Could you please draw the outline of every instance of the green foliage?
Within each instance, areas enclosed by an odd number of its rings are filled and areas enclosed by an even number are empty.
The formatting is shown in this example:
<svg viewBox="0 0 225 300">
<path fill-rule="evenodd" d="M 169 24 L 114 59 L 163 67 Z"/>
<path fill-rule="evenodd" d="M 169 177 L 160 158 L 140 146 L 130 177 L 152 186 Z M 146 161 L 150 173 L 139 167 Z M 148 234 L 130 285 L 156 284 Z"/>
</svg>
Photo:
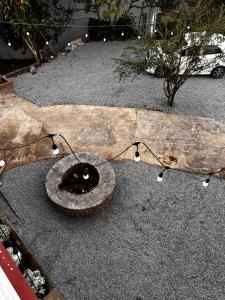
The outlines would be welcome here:
<svg viewBox="0 0 225 300">
<path fill-rule="evenodd" d="M 104 19 L 110 22 L 110 24 L 116 24 L 116 23 L 121 16 L 128 14 L 131 16 L 132 14 L 131 9 L 136 8 L 142 9 L 142 3 L 140 7 L 140 1 L 138 0 L 86 0 L 84 1 L 85 5 L 85 9 L 86 13 L 91 12 L 96 14 L 99 21 L 101 19 L 100 12 L 101 10 L 103 13 L 103 19 Z M 157 0 L 144 0 L 143 5 L 144 8 L 149 7 L 155 6 L 157 2 Z"/>
<path fill-rule="evenodd" d="M 178 0 L 161 0 L 157 1 L 157 6 L 159 6 L 163 12 L 165 11 L 169 11 L 173 9 L 176 9 L 180 3 L 182 1 Z"/>
<path fill-rule="evenodd" d="M 15 49 L 23 49 L 25 52 L 28 48 L 32 53 L 37 61 L 40 62 L 39 51 L 44 45 L 46 40 L 53 39 L 52 42 L 56 43 L 59 35 L 63 32 L 64 28 L 59 26 L 54 27 L 44 26 L 39 26 L 35 25 L 45 23 L 49 24 L 53 23 L 62 24 L 66 24 L 75 9 L 71 9 L 70 5 L 66 8 L 62 6 L 58 0 L 51 0 L 47 1 L 41 0 L 38 1 L 34 0 L 1 0 L 0 7 L 0 19 L 11 24 L 2 24 L 0 34 L 6 44 L 9 40 Z M 30 36 L 27 36 L 26 32 L 30 32 Z"/>
</svg>

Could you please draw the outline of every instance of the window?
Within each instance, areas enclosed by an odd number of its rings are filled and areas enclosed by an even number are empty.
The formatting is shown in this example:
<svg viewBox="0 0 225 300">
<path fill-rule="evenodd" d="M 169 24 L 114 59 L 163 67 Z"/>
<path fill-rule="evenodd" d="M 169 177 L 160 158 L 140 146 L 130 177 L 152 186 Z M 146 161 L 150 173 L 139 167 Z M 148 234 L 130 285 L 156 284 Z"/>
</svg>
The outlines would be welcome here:
<svg viewBox="0 0 225 300">
<path fill-rule="evenodd" d="M 181 51 L 181 56 L 196 56 L 200 55 L 200 50 L 202 49 L 198 46 L 193 46 L 188 48 L 187 48 Z"/>
<path fill-rule="evenodd" d="M 204 47 L 203 51 L 203 55 L 218 54 L 223 53 L 222 51 L 218 46 L 214 45 L 208 45 Z"/>
</svg>

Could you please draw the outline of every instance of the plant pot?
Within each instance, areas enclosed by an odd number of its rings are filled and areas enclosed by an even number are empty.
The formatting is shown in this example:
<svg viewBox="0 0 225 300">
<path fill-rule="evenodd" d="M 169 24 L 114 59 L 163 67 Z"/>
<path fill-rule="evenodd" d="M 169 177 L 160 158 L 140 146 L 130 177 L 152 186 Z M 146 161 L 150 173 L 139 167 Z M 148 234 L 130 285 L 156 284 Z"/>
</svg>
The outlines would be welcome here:
<svg viewBox="0 0 225 300">
<path fill-rule="evenodd" d="M 8 88 L 12 86 L 12 82 L 4 76 L 0 75 L 0 89 L 7 88 Z"/>
</svg>

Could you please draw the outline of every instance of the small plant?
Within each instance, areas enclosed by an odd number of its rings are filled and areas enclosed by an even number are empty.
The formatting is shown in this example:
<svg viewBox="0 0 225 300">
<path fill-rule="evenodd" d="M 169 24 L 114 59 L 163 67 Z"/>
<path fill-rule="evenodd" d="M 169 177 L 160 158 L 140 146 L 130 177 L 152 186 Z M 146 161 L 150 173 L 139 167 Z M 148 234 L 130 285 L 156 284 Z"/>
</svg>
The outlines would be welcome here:
<svg viewBox="0 0 225 300">
<path fill-rule="evenodd" d="M 9 227 L 5 226 L 7 225 L 1 224 L 0 225 L 0 242 L 4 242 L 7 241 L 10 236 L 10 231 Z"/>
<path fill-rule="evenodd" d="M 25 275 L 24 276 L 33 290 L 37 295 L 38 297 L 43 298 L 43 295 L 44 297 L 46 293 L 45 286 L 45 278 L 41 276 L 41 274 L 39 270 L 31 271 L 33 270 L 27 269 L 26 269 L 23 275 Z"/>
</svg>

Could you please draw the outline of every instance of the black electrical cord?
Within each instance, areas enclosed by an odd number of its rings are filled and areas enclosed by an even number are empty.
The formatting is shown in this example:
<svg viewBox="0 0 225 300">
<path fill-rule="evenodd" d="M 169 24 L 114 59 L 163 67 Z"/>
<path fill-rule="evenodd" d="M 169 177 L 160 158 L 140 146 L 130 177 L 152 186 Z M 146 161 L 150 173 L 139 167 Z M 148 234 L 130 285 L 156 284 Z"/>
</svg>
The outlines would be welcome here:
<svg viewBox="0 0 225 300">
<path fill-rule="evenodd" d="M 169 166 L 167 166 L 161 162 L 159 158 L 157 157 L 146 143 L 142 142 L 135 142 L 130 145 L 124 150 L 112 158 L 102 163 L 94 165 L 96 167 L 110 162 L 114 160 L 123 154 L 127 151 L 133 146 L 136 146 L 138 151 L 138 146 L 139 144 L 143 144 L 146 148 L 148 150 L 164 169 L 168 169 L 185 172 L 187 173 L 194 174 L 205 175 L 212 176 L 221 172 L 225 170 L 225 168 L 221 168 L 221 169 L 214 172 L 206 173 L 202 173 L 193 171 L 177 169 L 178 168 L 172 168 Z M 15 147 L 9 148 L 0 149 L 0 151 L 5 151 L 18 149 L 23 148 L 36 143 L 46 138 L 50 138 L 51 139 L 53 143 L 53 147 L 57 147 L 54 142 L 53 138 L 57 135 L 61 137 L 67 145 L 69 148 L 71 152 L 79 163 L 82 163 L 76 154 L 73 150 L 66 138 L 61 134 L 48 134 L 34 141 L 27 144 Z"/>
</svg>

